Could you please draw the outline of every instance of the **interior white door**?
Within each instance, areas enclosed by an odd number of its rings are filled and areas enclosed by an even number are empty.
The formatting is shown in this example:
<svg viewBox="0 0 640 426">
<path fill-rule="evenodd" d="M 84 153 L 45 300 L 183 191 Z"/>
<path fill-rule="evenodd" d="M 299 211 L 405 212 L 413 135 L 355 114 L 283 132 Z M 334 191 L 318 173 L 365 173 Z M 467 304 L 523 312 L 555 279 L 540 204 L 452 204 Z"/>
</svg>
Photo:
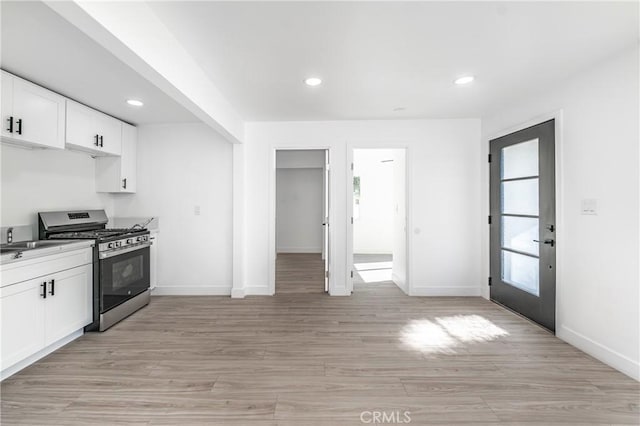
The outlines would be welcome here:
<svg viewBox="0 0 640 426">
<path fill-rule="evenodd" d="M 329 195 L 330 181 L 330 171 L 329 150 L 325 150 L 325 163 L 323 181 L 324 179 L 324 197 L 323 204 L 324 208 L 323 217 L 323 243 L 324 245 L 323 250 L 324 258 L 325 280 L 324 288 L 325 292 L 329 292 L 330 260 L 330 246 L 329 242 L 330 236 L 330 224 L 329 219 L 330 199 Z"/>
<path fill-rule="evenodd" d="M 92 322 L 92 265 L 88 264 L 57 273 L 47 278 L 47 296 L 45 306 L 45 339 L 47 346 L 87 325 Z"/>
<path fill-rule="evenodd" d="M 44 305 L 46 301 L 43 296 L 46 278 L 39 278 L 0 288 L 0 369 L 4 370 L 40 350 L 45 346 L 44 313 Z"/>
</svg>

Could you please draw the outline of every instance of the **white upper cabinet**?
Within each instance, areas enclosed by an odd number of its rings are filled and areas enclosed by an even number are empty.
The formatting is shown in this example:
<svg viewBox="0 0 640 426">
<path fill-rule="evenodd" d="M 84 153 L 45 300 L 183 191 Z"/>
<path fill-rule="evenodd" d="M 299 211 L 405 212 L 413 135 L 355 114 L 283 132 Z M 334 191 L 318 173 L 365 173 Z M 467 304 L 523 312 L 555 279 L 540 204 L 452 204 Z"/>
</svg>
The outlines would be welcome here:
<svg viewBox="0 0 640 426">
<path fill-rule="evenodd" d="M 85 151 L 97 156 L 117 156 L 121 155 L 122 145 L 122 122 L 114 118 L 85 106 L 74 101 L 67 99 L 66 104 L 66 144 L 67 148 Z"/>
<path fill-rule="evenodd" d="M 123 122 L 122 127 L 122 151 L 120 157 L 101 157 L 96 159 L 96 192 L 122 193 L 134 193 L 136 190 L 136 164 L 137 142 L 137 128 Z"/>
<path fill-rule="evenodd" d="M 3 71 L 1 75 L 2 96 L 1 109 L 2 120 L 1 135 L 4 142 L 20 145 L 35 147 L 64 148 L 65 120 L 65 98 L 55 93 L 7 73 Z"/>
</svg>

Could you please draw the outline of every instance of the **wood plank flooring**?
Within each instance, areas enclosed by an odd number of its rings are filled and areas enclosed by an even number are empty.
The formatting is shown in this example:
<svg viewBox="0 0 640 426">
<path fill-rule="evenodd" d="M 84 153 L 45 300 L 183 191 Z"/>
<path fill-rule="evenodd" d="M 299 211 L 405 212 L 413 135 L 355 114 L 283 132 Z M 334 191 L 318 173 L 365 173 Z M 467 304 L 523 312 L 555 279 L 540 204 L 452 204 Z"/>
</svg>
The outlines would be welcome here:
<svg viewBox="0 0 640 426">
<path fill-rule="evenodd" d="M 278 253 L 276 261 L 276 294 L 320 294 L 324 293 L 324 262 L 320 254 L 308 253 Z"/>
<path fill-rule="evenodd" d="M 639 424 L 640 384 L 566 344 L 536 326 L 480 298 L 408 298 L 392 284 L 355 292 L 352 297 L 330 297 L 318 292 L 280 292 L 274 297 L 249 297 L 241 300 L 224 297 L 153 297 L 150 305 L 104 333 L 90 333 L 1 383 L 1 425 L 248 425 L 359 425 L 362 411 L 410 412 L 411 424 Z M 287 267 L 304 279 L 306 271 L 295 271 L 295 261 Z"/>
</svg>

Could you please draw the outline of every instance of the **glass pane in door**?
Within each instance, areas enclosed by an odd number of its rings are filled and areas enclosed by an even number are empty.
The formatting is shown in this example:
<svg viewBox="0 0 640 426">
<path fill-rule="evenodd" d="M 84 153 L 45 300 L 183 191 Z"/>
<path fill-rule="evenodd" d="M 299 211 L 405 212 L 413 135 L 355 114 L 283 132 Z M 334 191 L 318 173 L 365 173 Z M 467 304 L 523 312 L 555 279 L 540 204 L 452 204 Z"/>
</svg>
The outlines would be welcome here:
<svg viewBox="0 0 640 426">
<path fill-rule="evenodd" d="M 538 178 L 531 179 L 511 181 L 502 182 L 501 194 L 502 200 L 502 213 L 507 214 L 513 214 L 537 216 L 539 211 L 539 199 Z"/>
<path fill-rule="evenodd" d="M 539 239 L 539 218 L 502 216 L 502 247 L 518 251 L 535 255 L 539 255 L 539 244 L 534 241 Z"/>
<path fill-rule="evenodd" d="M 539 172 L 538 151 L 538 138 L 530 141 L 520 143 L 509 146 L 502 149 L 502 179 L 510 179 L 517 178 L 538 176 Z"/>
<path fill-rule="evenodd" d="M 502 250 L 502 281 L 521 289 L 536 296 L 539 296 L 539 258 L 528 256 L 504 250 Z"/>
</svg>

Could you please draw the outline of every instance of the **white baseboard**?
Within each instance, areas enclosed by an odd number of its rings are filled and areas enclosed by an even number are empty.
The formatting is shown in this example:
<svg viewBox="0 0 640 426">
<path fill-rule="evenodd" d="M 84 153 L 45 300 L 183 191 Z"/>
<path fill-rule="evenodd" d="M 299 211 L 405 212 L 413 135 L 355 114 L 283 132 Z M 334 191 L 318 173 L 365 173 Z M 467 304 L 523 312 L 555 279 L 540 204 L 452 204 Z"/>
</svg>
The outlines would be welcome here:
<svg viewBox="0 0 640 426">
<path fill-rule="evenodd" d="M 254 295 L 269 296 L 273 296 L 273 293 L 269 290 L 268 286 L 261 286 L 259 287 L 255 286 L 253 287 L 246 287 L 244 288 L 244 292 L 246 296 Z"/>
<path fill-rule="evenodd" d="M 0 372 L 0 381 L 5 379 L 16 373 L 44 357 L 57 350 L 63 346 L 83 335 L 84 333 L 83 329 L 80 329 L 61 339 L 55 342 L 43 349 L 21 361 L 5 369 Z"/>
<path fill-rule="evenodd" d="M 633 360 L 563 325 L 556 329 L 556 336 L 562 340 L 581 350 L 606 364 L 640 382 L 640 363 Z"/>
<path fill-rule="evenodd" d="M 234 298 L 244 298 L 245 296 L 245 292 L 244 288 L 233 288 L 231 292 L 231 297 Z"/>
<path fill-rule="evenodd" d="M 376 254 L 383 255 L 392 255 L 392 252 L 389 251 L 385 249 L 354 249 L 354 250 L 353 254 L 356 255 L 360 254 L 367 255 L 371 254 L 376 255 Z"/>
<path fill-rule="evenodd" d="M 322 247 L 280 247 L 276 250 L 278 254 L 297 253 L 302 253 L 321 254 L 322 252 Z"/>
<path fill-rule="evenodd" d="M 183 296 L 206 295 L 214 295 L 227 296 L 231 295 L 231 286 L 156 286 L 152 292 L 152 296 Z"/>
<path fill-rule="evenodd" d="M 405 294 L 409 295 L 408 289 L 407 288 L 406 281 L 400 278 L 395 274 L 392 273 L 392 280 Z"/>
<path fill-rule="evenodd" d="M 413 286 L 410 291 L 410 296 L 421 296 L 444 297 L 476 297 L 481 295 L 481 289 L 475 286 L 455 287 L 417 287 Z"/>
</svg>

